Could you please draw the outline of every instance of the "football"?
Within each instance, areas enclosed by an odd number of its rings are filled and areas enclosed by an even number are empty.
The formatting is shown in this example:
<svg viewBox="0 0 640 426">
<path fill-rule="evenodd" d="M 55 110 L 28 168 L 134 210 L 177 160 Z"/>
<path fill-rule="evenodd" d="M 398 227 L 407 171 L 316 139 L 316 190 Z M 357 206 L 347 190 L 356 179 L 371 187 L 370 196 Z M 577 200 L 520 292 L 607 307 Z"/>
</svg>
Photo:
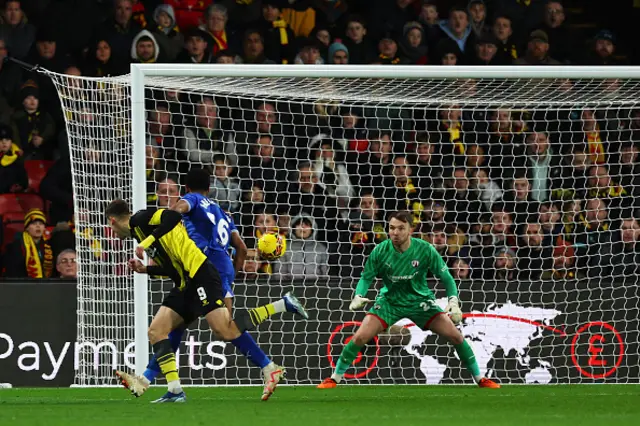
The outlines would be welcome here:
<svg viewBox="0 0 640 426">
<path fill-rule="evenodd" d="M 275 260 L 281 257 L 286 251 L 286 241 L 285 237 L 279 234 L 268 233 L 260 237 L 258 241 L 258 251 L 261 257 L 266 260 Z"/>
</svg>

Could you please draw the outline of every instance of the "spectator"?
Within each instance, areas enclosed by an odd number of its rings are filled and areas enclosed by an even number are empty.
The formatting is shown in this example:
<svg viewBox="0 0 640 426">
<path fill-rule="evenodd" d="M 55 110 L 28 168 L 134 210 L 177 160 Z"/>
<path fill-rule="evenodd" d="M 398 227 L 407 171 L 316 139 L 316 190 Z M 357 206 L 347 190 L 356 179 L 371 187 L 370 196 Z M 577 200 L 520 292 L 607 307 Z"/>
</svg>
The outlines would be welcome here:
<svg viewBox="0 0 640 426">
<path fill-rule="evenodd" d="M 503 198 L 504 204 L 506 208 L 513 216 L 516 225 L 521 225 L 532 221 L 537 218 L 537 214 L 539 210 L 539 202 L 533 199 L 531 192 L 531 182 L 527 176 L 520 175 L 510 181 L 510 188 L 505 190 L 505 194 Z"/>
<path fill-rule="evenodd" d="M 468 15 L 470 18 L 470 26 L 473 32 L 476 37 L 481 38 L 485 36 L 489 31 L 489 27 L 486 22 L 487 14 L 486 5 L 484 0 L 470 0 L 467 7 Z"/>
<path fill-rule="evenodd" d="M 396 211 L 403 210 L 407 210 L 413 213 L 414 217 L 414 225 L 419 223 L 424 208 L 420 201 L 422 197 L 419 188 L 415 186 L 412 176 L 412 169 L 407 158 L 402 155 L 396 155 L 393 160 L 392 176 L 386 177 L 382 183 L 384 190 L 381 197 L 384 201 L 384 218 Z"/>
<path fill-rule="evenodd" d="M 152 146 L 158 150 L 159 157 L 163 159 L 168 171 L 176 171 L 178 168 L 178 160 L 182 157 L 182 153 L 177 153 L 176 138 L 182 135 L 180 128 L 172 124 L 172 115 L 169 106 L 166 102 L 154 102 L 148 107 L 147 120 L 147 138 L 146 142 L 147 146 Z"/>
<path fill-rule="evenodd" d="M 517 254 L 518 260 L 518 280 L 540 280 L 544 271 L 548 271 L 552 269 L 552 246 L 544 246 L 545 241 L 542 227 L 539 223 L 533 222 L 522 225 L 520 233 L 520 242 Z"/>
<path fill-rule="evenodd" d="M 320 65 L 324 63 L 321 54 L 321 43 L 316 39 L 312 38 L 308 38 L 303 41 L 301 45 L 300 49 L 294 60 L 294 64 Z"/>
<path fill-rule="evenodd" d="M 461 258 L 453 258 L 449 262 L 450 266 L 449 267 L 454 278 L 458 280 L 465 280 L 470 278 L 471 272 L 469 264 L 465 259 Z"/>
<path fill-rule="evenodd" d="M 433 125 L 437 123 L 437 131 L 440 136 L 440 143 L 438 153 L 441 156 L 442 166 L 447 167 L 458 165 L 462 166 L 466 163 L 465 152 L 466 152 L 465 143 L 464 132 L 467 128 L 463 125 L 462 116 L 462 110 L 459 105 L 444 105 L 438 109 L 438 121 L 429 121 L 427 125 Z"/>
<path fill-rule="evenodd" d="M 640 271 L 640 225 L 636 219 L 632 217 L 624 217 L 621 222 L 620 228 L 616 233 L 618 234 L 613 252 L 614 253 L 612 265 L 613 266 L 612 273 L 615 278 L 620 277 L 637 276 Z"/>
<path fill-rule="evenodd" d="M 483 205 L 476 196 L 476 192 L 470 190 L 469 180 L 467 174 L 466 168 L 462 167 L 457 167 L 450 170 L 445 183 L 446 191 L 444 196 L 449 214 L 445 219 L 447 223 L 452 224 L 466 232 L 474 225 L 478 223 L 480 214 L 483 210 Z"/>
<path fill-rule="evenodd" d="M 160 147 L 153 145 L 145 145 L 146 179 L 147 205 L 151 206 L 156 205 L 157 201 L 156 186 L 157 182 L 163 180 L 165 168 L 163 160 L 161 158 Z"/>
<path fill-rule="evenodd" d="M 494 203 L 502 199 L 503 193 L 499 185 L 494 181 L 489 178 L 487 170 L 483 168 L 478 168 L 471 171 L 470 187 L 475 193 L 474 197 L 480 200 L 484 205 L 484 210 L 491 211 Z"/>
<path fill-rule="evenodd" d="M 588 277 L 595 278 L 607 276 L 611 273 L 613 242 L 613 235 L 609 218 L 609 212 L 605 201 L 601 199 L 595 198 L 587 201 L 585 205 L 584 220 L 576 225 L 575 240 L 576 254 L 578 259 L 577 266 L 579 269 L 586 268 Z"/>
<path fill-rule="evenodd" d="M 56 259 L 56 269 L 58 273 L 60 278 L 69 280 L 73 279 L 77 279 L 77 265 L 76 254 L 75 250 L 71 249 L 66 249 L 59 253 Z"/>
<path fill-rule="evenodd" d="M 309 37 L 314 29 L 317 28 L 318 19 L 317 18 L 317 8 L 314 1 L 302 0 L 290 0 L 287 2 L 282 2 L 281 11 L 282 18 L 289 26 L 292 30 L 295 37 Z"/>
<path fill-rule="evenodd" d="M 272 267 L 269 263 L 262 260 L 259 255 L 257 249 L 250 248 L 248 250 L 242 270 L 237 274 L 246 281 L 252 281 L 258 278 L 272 273 Z"/>
<path fill-rule="evenodd" d="M 510 179 L 516 174 L 516 170 L 521 169 L 526 164 L 524 160 L 526 150 L 524 142 L 526 126 L 523 120 L 508 109 L 496 109 L 490 117 L 488 147 L 489 167 L 490 177 L 494 180 L 502 187 L 504 187 L 503 181 Z"/>
<path fill-rule="evenodd" d="M 475 48 L 474 57 L 471 61 L 472 64 L 479 65 L 502 65 L 499 56 L 497 56 L 499 41 L 491 34 L 486 34 L 480 37 L 479 36 Z"/>
<path fill-rule="evenodd" d="M 498 51 L 496 54 L 497 62 L 504 64 L 510 64 L 520 56 L 518 46 L 514 43 L 512 21 L 508 16 L 502 15 L 495 18 L 492 29 L 492 32 L 498 41 Z"/>
<path fill-rule="evenodd" d="M 328 275 L 329 269 L 328 258 L 329 258 L 327 246 L 317 240 L 318 230 L 316 223 L 312 217 L 308 215 L 301 215 L 293 218 L 291 222 L 292 234 L 290 238 L 287 250 L 281 259 L 274 266 L 274 273 L 278 273 L 283 277 L 293 279 L 314 279 L 319 277 Z"/>
<path fill-rule="evenodd" d="M 489 279 L 507 281 L 512 281 L 517 279 L 518 273 L 517 266 L 518 260 L 515 252 L 511 249 L 506 247 L 502 247 L 497 249 L 493 257 L 493 263 L 491 268 L 489 268 L 485 277 Z"/>
<path fill-rule="evenodd" d="M 525 1 L 517 0 L 499 0 L 496 2 L 492 2 L 496 11 L 500 11 L 500 13 L 512 17 L 513 28 L 517 29 L 522 32 L 527 32 L 541 25 L 544 17 L 545 6 L 549 0 L 529 0 Z"/>
<path fill-rule="evenodd" d="M 560 182 L 552 181 L 553 188 L 551 195 L 552 199 L 557 200 L 580 199 L 586 198 L 588 172 L 591 166 L 591 158 L 585 145 L 578 144 L 573 146 L 571 151 L 570 156 L 564 158 L 564 162 L 562 165 L 562 172 Z"/>
<path fill-rule="evenodd" d="M 605 164 L 608 160 L 607 156 L 608 148 L 609 131 L 599 121 L 596 117 L 596 113 L 593 109 L 585 108 L 579 112 L 578 120 L 573 121 L 570 129 L 565 133 L 570 135 L 570 143 L 573 145 L 585 144 L 591 157 L 591 163 L 596 165 Z"/>
<path fill-rule="evenodd" d="M 16 111 L 12 117 L 12 123 L 15 143 L 19 145 L 24 154 L 24 160 L 51 160 L 55 146 L 55 136 L 56 134 L 54 121 L 50 114 L 40 109 L 39 96 L 39 91 L 36 84 L 33 80 L 29 80 L 21 87 L 22 109 Z"/>
<path fill-rule="evenodd" d="M 367 29 L 365 19 L 357 15 L 352 15 L 348 17 L 346 25 L 346 37 L 344 43 L 349 52 L 349 63 L 354 64 L 369 64 L 377 58 L 376 48 L 367 35 Z"/>
<path fill-rule="evenodd" d="M 566 26 L 564 7 L 560 1 L 555 1 L 551 0 L 545 5 L 544 23 L 541 28 L 548 36 L 550 47 L 548 52 L 549 56 L 563 63 L 568 63 L 573 60 L 576 60 L 573 39 L 573 33 L 571 29 Z"/>
<path fill-rule="evenodd" d="M 401 64 L 405 62 L 399 55 L 398 43 L 396 40 L 396 34 L 388 32 L 383 35 L 378 44 L 378 57 L 371 63 L 376 64 L 392 64 L 390 65 Z"/>
<path fill-rule="evenodd" d="M 22 80 L 22 72 L 19 66 L 4 60 L 7 56 L 8 52 L 6 45 L 6 41 L 0 37 L 0 123 L 10 123 L 10 114 L 12 114 L 14 105 L 18 103 L 19 91 Z"/>
<path fill-rule="evenodd" d="M 357 170 L 348 170 L 353 180 L 355 185 L 360 188 L 378 186 L 373 183 L 378 182 L 392 175 L 392 160 L 391 155 L 392 149 L 391 134 L 386 132 L 371 134 L 368 151 L 358 155 L 357 166 Z M 347 166 L 351 165 L 350 162 Z"/>
<path fill-rule="evenodd" d="M 410 6 L 413 0 L 391 0 L 377 4 L 376 7 L 370 9 L 371 22 L 370 33 L 373 38 L 379 40 L 385 32 L 400 33 L 406 22 L 413 21 L 415 17 L 413 8 Z"/>
<path fill-rule="evenodd" d="M 270 233 L 279 233 L 277 226 L 277 219 L 274 213 L 269 210 L 262 210 L 256 209 L 254 214 L 249 217 L 250 223 L 244 229 L 244 236 L 243 236 L 248 247 L 254 247 L 257 245 L 257 241 L 264 235 Z"/>
<path fill-rule="evenodd" d="M 265 47 L 265 56 L 276 63 L 288 64 L 293 62 L 295 55 L 295 35 L 287 23 L 281 16 L 280 2 L 276 0 L 262 0 L 262 20 L 260 26 L 263 34 Z"/>
<path fill-rule="evenodd" d="M 112 50 L 108 40 L 102 39 L 97 41 L 95 45 L 89 50 L 88 57 L 84 66 L 83 67 L 83 73 L 88 76 L 93 77 L 100 77 L 115 76 L 128 73 L 128 72 L 125 66 L 115 58 L 112 55 Z"/>
<path fill-rule="evenodd" d="M 7 49 L 10 51 L 12 56 L 18 59 L 24 59 L 30 51 L 35 39 L 36 33 L 36 29 L 32 24 L 28 22 L 26 17 L 22 9 L 22 0 L 8 0 L 4 6 L 4 22 L 0 27 L 0 38 L 5 40 Z"/>
<path fill-rule="evenodd" d="M 475 36 L 469 23 L 467 12 L 463 7 L 454 7 L 450 9 L 448 20 L 440 20 L 439 26 L 442 32 L 441 38 L 449 39 L 455 42 L 460 52 L 465 56 L 469 56 L 475 43 Z"/>
<path fill-rule="evenodd" d="M 206 10 L 203 24 L 199 28 L 208 35 L 207 44 L 212 56 L 216 56 L 221 51 L 231 49 L 237 50 L 238 46 L 234 45 L 235 39 L 235 35 L 227 30 L 228 14 L 227 9 L 224 5 L 215 3 L 209 6 Z"/>
<path fill-rule="evenodd" d="M 43 179 L 40 185 L 40 193 L 44 199 L 51 202 L 51 206 L 49 210 L 49 217 L 53 223 L 68 222 L 72 220 L 73 216 L 73 191 L 72 184 L 71 165 L 69 157 L 62 157 L 53 164 Z"/>
<path fill-rule="evenodd" d="M 588 174 L 588 188 L 587 195 L 591 198 L 600 198 L 607 201 L 611 212 L 610 219 L 617 219 L 620 213 L 620 209 L 624 207 L 630 207 L 633 201 L 630 196 L 624 188 L 612 181 L 607 169 L 604 165 L 597 165 L 590 168 Z"/>
<path fill-rule="evenodd" d="M 51 231 L 48 241 L 51 246 L 53 253 L 53 257 L 57 259 L 62 252 L 66 250 L 75 250 L 75 238 L 76 240 L 75 232 L 76 230 L 73 221 L 67 222 L 59 222 Z M 86 237 L 92 249 L 96 251 L 100 251 L 99 246 L 101 245 L 92 237 L 91 232 L 87 232 L 85 227 L 84 237 Z"/>
<path fill-rule="evenodd" d="M 421 132 L 416 135 L 416 150 L 415 163 L 411 169 L 415 170 L 414 176 L 416 177 L 416 187 L 420 188 L 425 198 L 434 198 L 434 192 L 442 189 L 442 177 L 443 171 L 440 162 L 440 156 L 436 152 L 436 144 L 432 141 L 433 133 Z"/>
<path fill-rule="evenodd" d="M 583 64 L 588 65 L 620 65 L 620 63 L 614 56 L 616 48 L 616 40 L 612 32 L 608 30 L 601 30 L 596 35 L 590 44 L 588 52 L 583 60 Z"/>
<path fill-rule="evenodd" d="M 38 209 L 32 209 L 25 215 L 24 224 L 24 230 L 20 238 L 16 239 L 7 247 L 5 257 L 5 276 L 9 278 L 26 278 L 39 279 L 52 277 L 54 259 L 51 246 L 46 242 L 44 238 L 46 218 L 43 212 Z"/>
<path fill-rule="evenodd" d="M 197 28 L 193 28 L 185 33 L 185 49 L 177 56 L 176 61 L 180 63 L 193 63 L 197 64 L 210 63 L 214 63 L 214 58 L 209 49 L 207 41 L 208 37 L 205 32 Z"/>
<path fill-rule="evenodd" d="M 349 51 L 347 47 L 338 39 L 329 46 L 328 53 L 328 63 L 333 64 L 349 64 Z"/>
<path fill-rule="evenodd" d="M 264 194 L 264 201 L 269 204 L 273 203 L 279 195 L 282 197 L 286 187 L 286 171 L 283 159 L 279 156 L 275 155 L 276 149 L 273 145 L 272 137 L 269 135 L 262 135 L 255 140 L 249 147 L 248 155 L 241 156 L 239 160 L 239 176 L 241 180 L 241 186 L 246 190 L 257 184 Z"/>
<path fill-rule="evenodd" d="M 235 55 L 229 50 L 221 50 L 223 51 L 219 51 L 215 57 L 215 62 L 221 64 L 232 64 L 236 63 L 236 55 Z"/>
<path fill-rule="evenodd" d="M 554 203 L 546 202 L 548 203 L 541 203 L 539 207 L 538 217 L 543 231 L 545 235 L 545 240 L 543 245 L 548 246 L 555 246 L 559 239 L 563 239 L 563 231 L 564 233 L 563 225 L 561 221 L 561 213 L 558 208 L 558 206 Z"/>
<path fill-rule="evenodd" d="M 183 48 L 184 42 L 184 37 L 176 23 L 174 10 L 172 6 L 168 4 L 164 4 L 156 7 L 153 14 L 153 19 L 156 25 L 152 32 L 159 46 L 159 50 L 163 53 L 165 59 L 171 62 L 175 60 Z"/>
<path fill-rule="evenodd" d="M 142 29 L 139 24 L 132 19 L 133 13 L 133 4 L 132 0 L 114 0 L 115 7 L 113 16 L 111 17 L 99 28 L 97 38 L 103 39 L 107 40 L 112 49 L 112 54 L 120 63 L 125 63 L 127 57 L 131 56 L 130 54 L 134 38 Z"/>
<path fill-rule="evenodd" d="M 472 144 L 467 147 L 466 154 L 466 166 L 471 169 L 483 168 L 487 166 L 487 159 L 485 153 L 485 146 L 477 144 Z"/>
<path fill-rule="evenodd" d="M 639 158 L 640 150 L 634 141 L 627 141 L 620 144 L 620 152 L 616 161 L 611 166 L 611 176 L 616 181 L 625 189 L 625 191 L 635 199 L 640 199 L 640 167 Z"/>
<path fill-rule="evenodd" d="M 428 63 L 427 52 L 427 47 L 423 27 L 419 22 L 413 21 L 404 25 L 403 30 L 403 37 L 400 43 L 400 50 L 401 54 L 408 64 L 423 65 Z"/>
<path fill-rule="evenodd" d="M 329 28 L 323 25 L 319 25 L 312 29 L 314 30 L 309 34 L 309 38 L 317 41 L 320 52 L 322 58 L 324 63 L 329 63 L 328 49 L 332 42 L 330 33 Z"/>
<path fill-rule="evenodd" d="M 233 172 L 233 167 L 229 165 L 223 155 L 216 155 L 214 158 L 214 172 L 211 178 L 211 184 L 208 196 L 213 199 L 225 210 L 231 213 L 237 213 L 240 209 L 241 193 L 240 186 L 237 180 L 232 176 Z"/>
<path fill-rule="evenodd" d="M 583 278 L 584 274 L 578 272 L 575 267 L 576 264 L 575 251 L 574 247 L 567 241 L 560 239 L 553 250 L 553 269 L 551 270 L 544 271 L 541 277 L 542 280 L 569 280 Z"/>
<path fill-rule="evenodd" d="M 319 141 L 315 150 L 315 157 L 313 160 L 313 168 L 316 176 L 320 184 L 323 185 L 329 195 L 335 198 L 341 208 L 346 208 L 349 204 L 351 198 L 356 195 L 341 153 L 341 148 L 337 143 L 327 138 Z"/>
<path fill-rule="evenodd" d="M 176 18 L 176 23 L 179 28 L 192 28 L 201 24 L 204 18 L 204 13 L 207 7 L 211 4 L 213 0 L 163 0 L 164 3 L 171 6 L 175 12 Z M 230 2 L 235 4 L 234 0 Z"/>
<path fill-rule="evenodd" d="M 556 182 L 562 178 L 561 174 L 562 170 L 560 164 L 561 157 L 555 154 L 550 147 L 548 133 L 539 131 L 529 133 L 526 138 L 528 166 L 532 176 L 531 183 L 531 195 L 532 199 L 538 202 L 547 202 L 551 197 L 551 189 L 555 186 L 557 186 Z"/>
<path fill-rule="evenodd" d="M 560 65 L 561 63 L 557 60 L 549 56 L 549 39 L 547 33 L 541 30 L 536 30 L 530 33 L 525 55 L 515 60 L 513 65 Z"/>
<path fill-rule="evenodd" d="M 135 36 L 131 48 L 131 59 L 133 63 L 157 63 L 160 55 L 160 48 L 153 34 L 147 30 L 143 30 Z"/>
<path fill-rule="evenodd" d="M 0 125 L 0 194 L 5 193 L 12 193 L 23 192 L 28 186 L 28 178 L 27 173 L 24 167 L 24 162 L 22 156 L 22 152 L 18 146 L 13 141 L 13 137 L 11 128 L 5 125 Z"/>
<path fill-rule="evenodd" d="M 156 192 L 157 198 L 157 203 L 159 208 L 173 208 L 180 198 L 180 189 L 178 184 L 176 180 L 168 177 L 157 184 L 157 188 Z"/>
<path fill-rule="evenodd" d="M 268 59 L 265 55 L 265 51 L 264 38 L 260 31 L 253 29 L 245 31 L 243 42 L 243 54 L 241 58 L 241 63 L 252 64 L 275 64 L 274 60 Z"/>
<path fill-rule="evenodd" d="M 429 242 L 436 250 L 445 260 L 448 258 L 447 251 L 447 240 L 446 227 L 444 223 L 434 223 L 432 224 L 424 223 L 421 229 L 421 238 Z"/>
<path fill-rule="evenodd" d="M 458 46 L 456 42 L 448 38 L 438 41 L 436 53 L 438 54 L 439 64 L 444 65 L 450 66 L 457 65 L 463 63 L 463 55 Z"/>
</svg>

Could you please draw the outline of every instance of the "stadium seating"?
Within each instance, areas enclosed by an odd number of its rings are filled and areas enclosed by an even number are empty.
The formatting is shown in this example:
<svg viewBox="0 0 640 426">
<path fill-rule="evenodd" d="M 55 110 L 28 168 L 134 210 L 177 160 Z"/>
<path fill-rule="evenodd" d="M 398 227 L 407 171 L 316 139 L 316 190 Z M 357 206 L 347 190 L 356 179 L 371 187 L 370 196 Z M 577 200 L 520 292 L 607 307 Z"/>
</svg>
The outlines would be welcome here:
<svg viewBox="0 0 640 426">
<path fill-rule="evenodd" d="M 51 167 L 54 161 L 27 160 L 29 161 L 25 161 L 25 168 L 27 172 L 29 180 L 28 192 L 39 193 L 40 184 L 43 179 L 48 171 Z"/>
</svg>

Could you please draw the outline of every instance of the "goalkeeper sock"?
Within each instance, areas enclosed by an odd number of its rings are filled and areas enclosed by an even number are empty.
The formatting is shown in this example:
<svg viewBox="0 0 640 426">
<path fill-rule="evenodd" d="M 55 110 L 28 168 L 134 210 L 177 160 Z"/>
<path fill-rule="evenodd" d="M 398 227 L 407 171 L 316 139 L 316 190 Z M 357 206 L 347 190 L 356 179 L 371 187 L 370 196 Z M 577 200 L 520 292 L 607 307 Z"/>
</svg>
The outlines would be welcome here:
<svg viewBox="0 0 640 426">
<path fill-rule="evenodd" d="M 337 362 L 335 370 L 331 377 L 333 379 L 339 384 L 344 374 L 351 365 L 356 358 L 362 347 L 357 345 L 351 340 L 345 347 L 342 352 Z"/>
<path fill-rule="evenodd" d="M 471 347 L 465 339 L 461 344 L 454 346 L 460 359 L 467 369 L 471 374 L 476 382 L 479 382 L 482 377 L 473 351 Z"/>
<path fill-rule="evenodd" d="M 240 336 L 230 342 L 250 361 L 261 368 L 265 367 L 271 363 L 271 361 L 268 357 L 259 347 L 251 335 L 244 331 Z"/>
<path fill-rule="evenodd" d="M 154 355 L 142 376 L 147 380 L 148 383 L 152 383 L 157 376 L 161 373 L 161 370 L 155 355 Z M 183 334 L 185 330 L 184 328 L 178 328 L 171 331 L 168 336 L 170 342 L 173 350 L 175 352 L 177 351 L 182 340 Z"/>
<path fill-rule="evenodd" d="M 169 339 L 163 339 L 153 345 L 153 351 L 160 367 L 162 373 L 165 377 L 168 383 L 169 392 L 178 393 L 182 392 L 178 373 L 175 353 L 174 353 Z"/>
</svg>

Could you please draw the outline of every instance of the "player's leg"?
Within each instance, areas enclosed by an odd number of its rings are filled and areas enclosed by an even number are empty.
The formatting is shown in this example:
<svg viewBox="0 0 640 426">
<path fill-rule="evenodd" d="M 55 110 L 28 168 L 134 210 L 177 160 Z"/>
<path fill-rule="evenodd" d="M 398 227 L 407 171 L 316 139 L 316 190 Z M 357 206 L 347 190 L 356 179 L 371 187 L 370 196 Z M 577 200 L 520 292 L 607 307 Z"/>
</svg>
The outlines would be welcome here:
<svg viewBox="0 0 640 426">
<path fill-rule="evenodd" d="M 235 315 L 236 319 L 241 318 L 245 322 L 242 324 L 238 324 L 239 327 L 249 330 L 256 328 L 260 324 L 272 316 L 279 313 L 289 312 L 299 315 L 304 319 L 308 319 L 308 314 L 302 304 L 292 292 L 287 292 L 280 300 L 257 307 L 245 310 Z"/>
<path fill-rule="evenodd" d="M 154 381 L 157 376 L 161 374 L 161 369 L 154 354 L 147 367 L 145 371 L 142 376 L 145 383 L 148 386 Z M 186 330 L 187 326 L 183 323 L 169 333 L 168 338 L 172 346 L 173 351 L 177 352 L 181 342 L 182 342 L 184 333 Z"/>
<path fill-rule="evenodd" d="M 454 347 L 460 359 L 480 387 L 495 388 L 500 388 L 498 384 L 482 376 L 474 354 L 473 350 L 460 331 L 456 327 L 448 316 L 438 308 L 438 311 L 429 319 L 425 325 L 428 329 L 449 341 Z"/>
<path fill-rule="evenodd" d="M 333 373 L 330 378 L 325 379 L 318 387 L 320 389 L 327 389 L 336 387 L 342 379 L 345 373 L 357 357 L 364 345 L 388 327 L 388 321 L 392 321 L 391 316 L 391 309 L 386 304 L 382 307 L 377 301 L 375 307 L 369 312 L 351 339 L 343 349 L 337 362 Z"/>
</svg>

